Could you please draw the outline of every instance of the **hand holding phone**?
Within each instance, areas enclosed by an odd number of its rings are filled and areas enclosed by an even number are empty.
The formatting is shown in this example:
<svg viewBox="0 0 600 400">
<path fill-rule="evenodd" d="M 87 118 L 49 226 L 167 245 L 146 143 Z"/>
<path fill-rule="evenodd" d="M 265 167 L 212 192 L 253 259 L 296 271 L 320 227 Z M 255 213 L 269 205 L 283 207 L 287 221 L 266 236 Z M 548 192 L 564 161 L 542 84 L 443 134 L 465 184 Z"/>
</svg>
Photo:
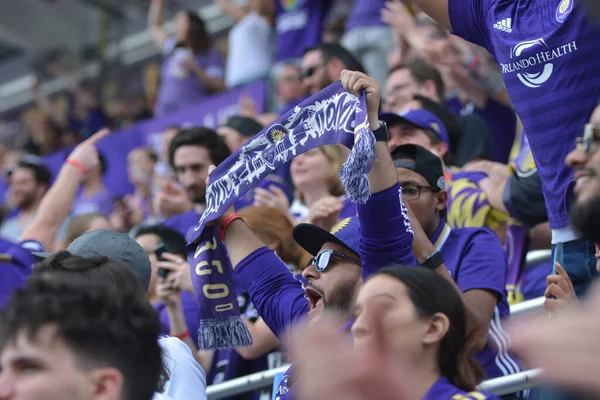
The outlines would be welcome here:
<svg viewBox="0 0 600 400">
<path fill-rule="evenodd" d="M 166 260 L 162 257 L 163 253 L 167 253 L 170 252 L 166 244 L 162 243 L 154 250 L 154 252 L 156 257 L 159 262 L 161 261 L 165 261 Z M 170 271 L 167 269 L 163 268 L 159 268 L 158 271 L 158 275 L 163 278 L 167 278 L 166 277 Z"/>
</svg>

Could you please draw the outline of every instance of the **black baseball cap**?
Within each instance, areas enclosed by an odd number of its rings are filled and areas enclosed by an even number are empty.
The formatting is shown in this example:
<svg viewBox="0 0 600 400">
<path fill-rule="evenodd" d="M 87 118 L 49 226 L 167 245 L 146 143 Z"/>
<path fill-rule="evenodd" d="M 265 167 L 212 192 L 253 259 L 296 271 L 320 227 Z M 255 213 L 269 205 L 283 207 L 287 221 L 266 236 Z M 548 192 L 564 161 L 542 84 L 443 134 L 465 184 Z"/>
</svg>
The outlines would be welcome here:
<svg viewBox="0 0 600 400">
<path fill-rule="evenodd" d="M 360 256 L 359 239 L 360 225 L 358 217 L 351 217 L 341 220 L 329 231 L 312 224 L 304 223 L 298 224 L 293 230 L 293 237 L 300 246 L 313 256 L 317 255 L 324 244 L 329 243 L 334 243 L 355 253 Z"/>
<path fill-rule="evenodd" d="M 406 168 L 414 171 L 423 176 L 431 186 L 440 190 L 445 190 L 445 184 L 443 166 L 439 157 L 421 146 L 413 144 L 407 144 L 399 146 L 392 150 L 391 154 L 395 167 L 400 168 Z"/>
<path fill-rule="evenodd" d="M 151 274 L 151 264 L 147 254 L 141 246 L 131 237 L 127 234 L 108 230 L 96 230 L 84 234 L 78 237 L 70 243 L 66 250 L 73 255 L 84 257 L 92 257 L 103 256 L 130 266 L 139 277 L 146 291 L 149 287 Z M 42 261 L 53 254 L 48 252 L 34 252 L 33 257 L 38 262 Z"/>
<path fill-rule="evenodd" d="M 227 120 L 222 126 L 231 128 L 239 132 L 242 136 L 249 137 L 253 137 L 258 133 L 264 128 L 262 124 L 255 120 L 251 118 L 239 115 L 235 115 L 227 119 Z"/>
</svg>

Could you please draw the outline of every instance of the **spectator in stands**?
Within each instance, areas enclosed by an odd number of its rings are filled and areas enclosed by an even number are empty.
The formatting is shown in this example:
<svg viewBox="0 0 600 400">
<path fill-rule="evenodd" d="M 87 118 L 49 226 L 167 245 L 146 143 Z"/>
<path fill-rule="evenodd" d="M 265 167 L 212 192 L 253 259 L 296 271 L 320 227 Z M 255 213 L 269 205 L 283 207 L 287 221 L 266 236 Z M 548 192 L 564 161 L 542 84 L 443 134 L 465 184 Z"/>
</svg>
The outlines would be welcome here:
<svg viewBox="0 0 600 400">
<path fill-rule="evenodd" d="M 169 163 L 169 150 L 170 144 L 173 138 L 178 133 L 180 128 L 176 126 L 172 126 L 167 128 L 159 135 L 160 139 L 157 144 L 156 151 L 158 156 L 158 160 L 155 166 L 153 186 L 154 196 L 167 181 L 174 178 L 173 172 Z"/>
<path fill-rule="evenodd" d="M 104 179 L 108 166 L 104 157 L 99 153 L 100 164 L 95 168 L 82 171 L 84 174 L 81 190 L 73 205 L 72 214 L 75 216 L 88 213 L 99 213 L 108 216 L 112 213 L 113 207 L 113 196 L 109 188 L 105 184 Z"/>
<path fill-rule="evenodd" d="M 212 47 L 212 40 L 201 17 L 193 11 L 180 11 L 175 18 L 175 36 L 168 38 L 164 28 L 163 15 L 164 0 L 152 0 L 148 17 L 148 24 L 157 46 L 161 49 L 164 58 L 159 91 L 154 114 L 159 117 L 181 108 L 199 101 L 210 94 L 217 93 L 225 89 L 223 61 L 216 49 Z"/>
<path fill-rule="evenodd" d="M 229 156 L 230 152 L 222 138 L 213 130 L 204 127 L 181 129 L 170 143 L 169 152 L 169 162 L 175 173 L 178 182 L 169 181 L 156 196 L 156 209 L 160 214 L 171 218 L 165 222 L 166 226 L 170 227 L 185 235 L 188 229 L 197 222 L 205 206 L 205 194 L 206 186 L 205 182 L 208 172 L 208 167 L 212 164 L 218 165 Z"/>
<path fill-rule="evenodd" d="M 148 304 L 146 296 L 151 278 L 151 265 L 147 253 L 131 237 L 123 233 L 101 230 L 86 233 L 75 240 L 65 250 L 55 254 L 47 253 L 34 253 L 34 257 L 42 262 L 34 270 L 34 275 L 42 275 L 59 280 L 71 280 L 84 286 L 91 283 L 108 285 L 115 290 L 126 292 L 133 291 Z M 188 398 L 195 397 L 204 398 L 205 388 L 205 375 L 186 345 L 176 338 L 160 337 L 159 341 L 164 353 L 164 360 L 170 377 L 164 388 L 164 394 L 173 398 Z M 95 268 L 77 268 L 80 257 L 95 260 Z M 106 264 L 107 259 L 112 261 Z"/>
<path fill-rule="evenodd" d="M 198 326 L 199 316 L 198 305 L 192 292 L 175 288 L 173 293 L 180 298 L 175 301 L 165 301 L 172 293 L 162 297 L 157 291 L 157 282 L 160 277 L 165 278 L 170 273 L 168 269 L 160 269 L 159 265 L 160 261 L 169 261 L 181 264 L 185 262 L 187 255 L 185 237 L 176 231 L 161 225 L 153 225 L 140 228 L 136 233 L 136 242 L 144 249 L 150 260 L 152 273 L 147 294 L 148 299 L 160 316 L 163 334 L 170 334 L 183 340 L 188 336 L 193 343 L 197 343 Z M 173 310 L 174 305 L 182 308 L 186 329 L 176 330 L 170 328 L 171 315 L 176 314 Z M 158 253 L 159 248 L 162 253 Z"/>
<path fill-rule="evenodd" d="M 296 65 L 292 64 L 288 64 L 283 66 L 280 73 L 276 78 L 276 91 L 279 102 L 281 105 L 277 112 L 279 114 L 283 114 L 293 108 L 302 101 L 307 98 L 307 89 L 303 82 L 301 69 Z"/>
<path fill-rule="evenodd" d="M 312 95 L 336 81 L 340 79 L 341 71 L 345 69 L 357 71 L 362 71 L 363 69 L 359 61 L 347 50 L 339 45 L 333 44 L 322 43 L 308 49 L 305 53 L 302 59 L 302 68 L 303 82 Z"/>
<path fill-rule="evenodd" d="M 440 73 L 436 68 L 419 60 L 406 65 L 401 65 L 391 70 L 385 85 L 384 111 L 400 113 L 413 99 L 415 95 L 420 95 L 444 106 L 445 92 L 444 82 Z M 460 127 L 461 136 L 459 140 L 459 147 L 456 151 L 457 156 L 456 165 L 461 165 L 474 159 L 483 158 L 488 158 L 493 149 L 493 135 L 482 118 L 474 114 L 457 116 Z M 479 150 L 474 153 L 473 149 Z"/>
<path fill-rule="evenodd" d="M 61 148 L 61 137 L 65 128 L 44 114 L 38 114 L 40 115 L 34 116 L 29 128 L 30 128 L 30 136 L 28 141 L 24 144 L 23 148 L 26 153 L 41 156 L 47 155 Z"/>
<path fill-rule="evenodd" d="M 50 101 L 43 92 L 41 79 L 37 78 L 34 82 L 33 89 L 34 94 L 37 104 L 48 116 L 50 121 L 58 127 L 64 135 L 68 135 L 69 131 L 75 133 L 80 140 L 85 139 L 95 132 L 109 125 L 109 121 L 100 105 L 92 87 L 89 84 L 72 82 L 68 95 L 68 104 L 66 113 L 63 112 Z"/>
<path fill-rule="evenodd" d="M 25 288 L 16 293 L 0 316 L 0 345 L 2 349 L 0 381 L 0 397 L 8 399 L 54 400 L 72 398 L 83 400 L 134 400 L 150 400 L 162 385 L 164 368 L 161 349 L 157 341 L 160 331 L 160 324 L 153 310 L 140 297 L 135 289 L 123 287 L 118 290 L 103 283 L 89 282 L 84 283 L 77 279 L 56 279 L 50 273 L 30 280 Z M 80 270 L 93 270 L 99 267 L 118 269 L 122 266 L 105 258 L 87 259 L 69 256 L 67 260 L 55 258 L 48 263 L 62 269 L 64 264 Z"/>
<path fill-rule="evenodd" d="M 114 228 L 108 218 L 104 215 L 99 213 L 90 213 L 88 214 L 82 214 L 71 219 L 67 225 L 66 234 L 64 239 L 60 246 L 57 246 L 58 249 L 66 249 L 70 243 L 78 237 L 88 232 L 99 230 L 110 230 Z"/>
<path fill-rule="evenodd" d="M 221 136 L 227 145 L 232 154 L 249 141 L 255 135 L 263 129 L 263 125 L 251 118 L 238 115 L 229 117 L 226 122 L 217 129 L 217 133 Z"/>
<path fill-rule="evenodd" d="M 228 36 L 228 49 L 225 80 L 227 87 L 231 88 L 255 81 L 269 76 L 270 70 L 273 64 L 274 51 L 273 12 L 274 12 L 272 3 L 256 0 L 250 0 L 245 8 L 235 4 L 230 0 L 217 0 L 216 2 L 222 10 L 234 20 L 235 24 L 230 30 Z"/>
<path fill-rule="evenodd" d="M 293 158 L 290 168 L 291 179 L 296 189 L 296 195 L 291 207 L 284 194 L 277 191 L 263 188 L 255 188 L 255 198 L 254 205 L 274 207 L 287 214 L 294 225 L 300 222 L 308 222 L 330 230 L 338 219 L 356 215 L 355 205 L 345 199 L 343 187 L 339 179 L 339 173 L 347 155 L 340 145 L 326 145 L 308 151 Z"/>
<path fill-rule="evenodd" d="M 272 6 L 275 2 L 275 23 L 277 48 L 275 54 L 275 58 L 277 63 L 299 62 L 306 50 L 320 43 L 322 36 L 327 16 L 333 5 L 334 1 L 330 0 L 308 0 L 300 2 L 279 1 L 275 0 L 259 0 L 262 2 Z M 275 66 L 275 73 L 279 69 Z"/>
<path fill-rule="evenodd" d="M 411 225 L 415 231 L 416 238 L 413 244 L 413 251 L 420 264 L 441 254 L 434 270 L 452 282 L 456 282 L 457 289 L 463 293 L 463 300 L 467 311 L 472 342 L 470 348 L 471 354 L 478 353 L 477 357 L 484 367 L 487 379 L 519 372 L 519 364 L 508 353 L 505 344 L 508 340 L 501 332 L 500 318 L 506 318 L 509 314 L 505 286 L 508 267 L 501 241 L 492 231 L 486 228 L 451 228 L 446 222 L 446 210 L 447 194 L 445 190 L 443 168 L 440 159 L 421 146 L 410 144 L 397 147 L 392 153 L 404 200 L 414 216 L 411 220 Z M 430 241 L 427 250 L 420 254 L 423 239 L 422 232 Z"/>
<path fill-rule="evenodd" d="M 18 241 L 21 235 L 27 227 L 32 222 L 36 215 L 40 202 L 50 186 L 51 177 L 49 171 L 43 163 L 42 159 L 35 156 L 25 156 L 9 171 L 9 202 L 17 211 L 16 215 L 6 219 L 2 224 L 0 228 L 0 236 L 11 241 Z"/>
<path fill-rule="evenodd" d="M 377 80 L 380 85 L 384 85 L 387 75 L 387 58 L 388 54 L 394 47 L 394 43 L 392 29 L 383 22 L 381 18 L 381 11 L 384 7 L 386 0 L 356 0 L 346 25 L 346 32 L 342 40 L 341 44 L 358 58 L 364 67 L 367 74 Z"/>
<path fill-rule="evenodd" d="M 298 390 L 298 399 L 305 400 L 321 398 L 378 399 L 499 399 L 496 395 L 476 391 L 476 385 L 481 379 L 481 367 L 468 354 L 469 335 L 467 317 L 463 303 L 451 283 L 434 273 L 423 268 L 399 266 L 383 269 L 364 284 L 357 298 L 357 315 L 352 327 L 354 338 L 351 346 L 332 320 L 318 325 L 312 324 L 297 333 L 294 353 L 298 355 L 298 375 L 303 378 Z"/>
</svg>

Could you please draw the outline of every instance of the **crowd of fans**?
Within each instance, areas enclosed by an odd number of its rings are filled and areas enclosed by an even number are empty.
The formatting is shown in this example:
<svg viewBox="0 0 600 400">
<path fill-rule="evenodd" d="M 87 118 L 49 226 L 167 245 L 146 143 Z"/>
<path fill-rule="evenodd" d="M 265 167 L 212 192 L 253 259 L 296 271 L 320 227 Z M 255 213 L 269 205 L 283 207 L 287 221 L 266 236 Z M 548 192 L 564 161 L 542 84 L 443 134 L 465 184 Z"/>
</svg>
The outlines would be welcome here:
<svg viewBox="0 0 600 400">
<path fill-rule="evenodd" d="M 128 153 L 125 173 L 134 190 L 123 198 L 105 181 L 106 159 L 96 145 L 108 136 L 111 122 L 88 86 L 74 84 L 68 111 L 58 110 L 35 84 L 36 99 L 44 114 L 33 138 L 21 151 L 2 149 L 0 166 L 7 188 L 0 231 L 0 399 L 206 399 L 206 387 L 252 373 L 293 364 L 274 388 L 274 399 L 574 399 L 599 397 L 598 292 L 591 284 L 600 271 L 600 180 L 600 76 L 595 72 L 600 52 L 600 24 L 588 15 L 586 5 L 568 0 L 516 0 L 508 2 L 461 0 L 355 0 L 340 35 L 330 17 L 334 0 L 249 0 L 245 8 L 230 0 L 215 1 L 234 21 L 225 55 L 218 51 L 200 15 L 186 10 L 177 14 L 172 35 L 166 32 L 163 18 L 164 0 L 151 0 L 147 24 L 163 57 L 158 93 L 151 113 L 142 105 L 129 120 L 164 116 L 228 90 L 262 79 L 270 81 L 266 99 L 241 96 L 237 113 L 216 129 L 173 125 L 163 131 L 159 148 L 139 147 Z M 198 346 L 202 304 L 191 276 L 201 273 L 187 239 L 206 209 L 210 173 L 269 126 L 339 80 L 343 89 L 365 97 L 369 130 L 375 134 L 374 159 L 368 174 L 369 199 L 363 204 L 352 199 L 339 174 L 353 160 L 347 147 L 330 143 L 299 154 L 257 183 L 217 220 L 236 284 L 240 315 L 252 338 L 251 346 L 209 349 Z M 478 391 L 481 381 L 510 375 L 541 366 L 543 379 L 535 389 L 499 395 Z M 543 317 L 510 321 L 510 305 L 545 296 Z M 74 145 L 56 177 L 52 177 L 42 156 Z M 552 249 L 552 260 L 527 264 L 529 251 Z M 272 398 L 272 388 L 229 397 L 256 399 Z M 265 100 L 266 112 L 258 112 L 257 102 Z"/>
</svg>

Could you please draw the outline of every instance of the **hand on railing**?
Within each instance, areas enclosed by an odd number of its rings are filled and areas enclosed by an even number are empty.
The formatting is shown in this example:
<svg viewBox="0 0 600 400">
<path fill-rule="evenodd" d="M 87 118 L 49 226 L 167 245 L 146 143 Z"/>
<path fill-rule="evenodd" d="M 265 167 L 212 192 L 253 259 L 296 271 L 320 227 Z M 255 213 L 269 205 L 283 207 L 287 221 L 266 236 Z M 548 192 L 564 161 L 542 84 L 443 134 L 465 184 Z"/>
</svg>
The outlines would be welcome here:
<svg viewBox="0 0 600 400">
<path fill-rule="evenodd" d="M 557 261 L 555 264 L 557 274 L 552 274 L 547 276 L 547 288 L 544 295 L 546 298 L 544 305 L 545 310 L 553 312 L 563 308 L 567 305 L 578 302 L 577 297 L 572 283 L 567 273 L 561 265 Z"/>
</svg>

